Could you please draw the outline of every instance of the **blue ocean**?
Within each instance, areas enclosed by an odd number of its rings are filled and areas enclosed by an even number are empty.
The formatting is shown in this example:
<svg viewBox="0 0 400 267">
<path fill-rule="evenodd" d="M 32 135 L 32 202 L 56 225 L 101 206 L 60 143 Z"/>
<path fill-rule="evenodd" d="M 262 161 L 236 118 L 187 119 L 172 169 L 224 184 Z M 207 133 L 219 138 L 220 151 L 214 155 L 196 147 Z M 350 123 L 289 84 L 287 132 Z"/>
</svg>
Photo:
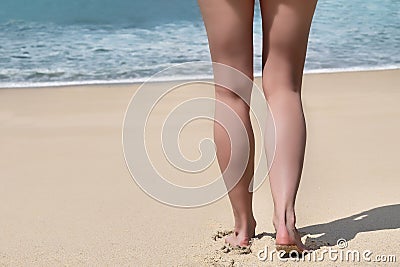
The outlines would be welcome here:
<svg viewBox="0 0 400 267">
<path fill-rule="evenodd" d="M 132 82 L 143 81 L 160 71 L 177 63 L 196 61 L 210 61 L 206 32 L 195 0 L 150 0 L 144 1 L 128 0 L 0 0 L 0 87 L 15 87 L 48 85 Z M 399 68 L 400 64 L 400 0 L 319 0 L 311 32 L 305 68 L 307 72 L 320 72 Z M 254 21 L 255 73 L 261 75 L 261 40 L 262 36 L 260 10 L 256 8 Z M 181 73 L 160 79 L 175 79 L 211 76 L 202 69 L 193 68 L 190 73 Z"/>
</svg>

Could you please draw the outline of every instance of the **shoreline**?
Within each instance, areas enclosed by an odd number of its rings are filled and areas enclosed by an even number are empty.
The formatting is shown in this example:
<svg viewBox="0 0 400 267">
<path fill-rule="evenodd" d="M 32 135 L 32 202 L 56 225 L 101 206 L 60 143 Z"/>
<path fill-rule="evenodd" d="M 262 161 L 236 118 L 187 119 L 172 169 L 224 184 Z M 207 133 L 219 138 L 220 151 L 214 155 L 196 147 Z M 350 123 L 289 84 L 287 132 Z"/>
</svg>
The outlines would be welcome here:
<svg viewBox="0 0 400 267">
<path fill-rule="evenodd" d="M 10 83 L 6 83 L 2 84 L 0 81 L 0 90 L 3 89 L 46 88 L 55 87 L 53 88 L 62 87 L 89 86 L 109 86 L 120 85 L 124 86 L 129 85 L 136 85 L 144 83 L 149 81 L 152 83 L 162 83 L 186 81 L 191 81 L 195 79 L 204 81 L 205 80 L 211 80 L 213 76 L 206 76 L 208 75 L 200 76 L 201 75 L 193 77 L 185 77 L 175 76 L 174 78 L 166 79 L 168 78 L 157 79 L 150 81 L 151 77 L 136 79 L 107 80 L 96 80 L 80 81 L 50 82 L 40 82 L 28 83 L 22 82 Z M 330 74 L 353 73 L 377 72 L 386 71 L 395 71 L 400 70 L 400 65 L 394 65 L 392 66 L 387 66 L 371 68 L 356 67 L 352 68 L 338 68 L 314 70 L 305 70 L 303 75 L 319 75 Z M 254 74 L 254 78 L 261 78 L 261 73 Z"/>
</svg>

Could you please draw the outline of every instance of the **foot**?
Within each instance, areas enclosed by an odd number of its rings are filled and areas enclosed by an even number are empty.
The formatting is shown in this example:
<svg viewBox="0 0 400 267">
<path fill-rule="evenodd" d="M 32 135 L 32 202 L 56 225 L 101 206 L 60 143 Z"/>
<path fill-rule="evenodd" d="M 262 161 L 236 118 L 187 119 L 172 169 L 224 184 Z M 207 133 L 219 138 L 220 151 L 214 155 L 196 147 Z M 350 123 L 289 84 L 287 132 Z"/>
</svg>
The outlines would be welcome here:
<svg viewBox="0 0 400 267">
<path fill-rule="evenodd" d="M 303 244 L 301 240 L 301 237 L 298 231 L 295 226 L 294 220 L 290 221 L 286 220 L 287 221 L 278 221 L 274 222 L 274 226 L 276 231 L 276 245 L 296 245 L 299 251 L 300 252 L 307 250 L 311 250 Z"/>
<path fill-rule="evenodd" d="M 256 221 L 252 219 L 248 222 L 247 222 L 239 227 L 236 225 L 234 229 L 233 234 L 229 236 L 225 239 L 225 243 L 227 243 L 234 247 L 240 246 L 241 247 L 250 245 L 251 237 L 252 239 L 255 235 Z"/>
</svg>

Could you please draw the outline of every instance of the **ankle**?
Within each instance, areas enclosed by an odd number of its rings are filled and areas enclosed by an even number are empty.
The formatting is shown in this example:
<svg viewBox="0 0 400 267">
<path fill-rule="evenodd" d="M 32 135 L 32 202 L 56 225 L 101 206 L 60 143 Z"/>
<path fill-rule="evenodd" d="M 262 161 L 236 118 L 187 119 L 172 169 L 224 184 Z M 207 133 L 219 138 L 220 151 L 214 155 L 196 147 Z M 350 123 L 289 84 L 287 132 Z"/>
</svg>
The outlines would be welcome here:
<svg viewBox="0 0 400 267">
<path fill-rule="evenodd" d="M 289 210 L 285 210 L 284 212 L 278 213 L 280 212 L 275 212 L 273 218 L 273 224 L 275 228 L 275 230 L 278 230 L 280 228 L 285 227 L 288 229 L 294 229 L 295 227 L 296 221 L 296 217 L 293 209 Z"/>
<path fill-rule="evenodd" d="M 255 235 L 255 229 L 257 224 L 256 221 L 252 215 L 250 218 L 245 218 L 235 225 L 234 230 L 238 235 L 239 233 L 242 237 L 246 237 L 251 238 Z"/>
</svg>

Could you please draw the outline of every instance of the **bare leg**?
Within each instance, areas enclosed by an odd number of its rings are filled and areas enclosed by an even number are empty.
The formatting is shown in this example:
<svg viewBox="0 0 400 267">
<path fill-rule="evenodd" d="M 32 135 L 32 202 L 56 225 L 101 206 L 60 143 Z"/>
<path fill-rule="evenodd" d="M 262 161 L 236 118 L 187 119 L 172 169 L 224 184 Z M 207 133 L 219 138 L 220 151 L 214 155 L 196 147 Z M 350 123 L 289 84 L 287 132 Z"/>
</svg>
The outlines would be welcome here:
<svg viewBox="0 0 400 267">
<path fill-rule="evenodd" d="M 295 244 L 302 249 L 306 249 L 302 243 L 295 227 L 295 200 L 299 185 L 303 164 L 306 140 L 306 128 L 301 99 L 301 89 L 303 70 L 310 27 L 317 1 L 313 0 L 260 0 L 263 23 L 263 88 L 274 118 L 276 129 L 276 146 L 275 157 L 269 174 L 271 188 L 274 204 L 274 214 L 273 223 L 277 232 L 276 243 L 284 245 Z"/>
<path fill-rule="evenodd" d="M 247 145 L 246 139 L 242 144 L 234 144 L 236 148 L 232 150 L 228 134 L 220 124 L 214 122 L 214 139 L 217 149 L 217 158 L 222 172 L 225 171 L 231 158 L 231 151 L 233 151 L 232 158 L 249 161 L 246 169 L 240 180 L 233 189 L 229 192 L 229 196 L 235 220 L 234 235 L 224 240 L 232 245 L 248 245 L 250 238 L 254 236 L 256 224 L 252 210 L 252 192 L 249 192 L 249 185 L 253 177 L 254 165 L 254 138 L 249 113 L 249 107 L 246 102 L 250 101 L 252 85 L 242 81 L 237 82 L 233 81 L 230 88 L 245 98 L 245 102 L 232 91 L 220 86 L 215 86 L 215 93 L 216 99 L 229 106 L 241 119 L 242 123 L 236 123 L 232 128 L 245 126 L 249 139 L 250 147 L 243 147 L 243 149 L 250 149 L 250 157 L 241 159 L 242 146 Z M 242 72 L 253 81 L 253 50 L 252 34 L 254 6 L 254 0 L 198 0 L 207 32 L 212 61 L 230 66 Z M 225 113 L 217 103 L 215 109 L 215 120 L 234 121 L 233 116 Z M 242 172 L 230 172 L 224 175 L 225 184 L 238 179 Z M 218 74 L 214 71 L 215 80 L 219 79 Z"/>
</svg>

